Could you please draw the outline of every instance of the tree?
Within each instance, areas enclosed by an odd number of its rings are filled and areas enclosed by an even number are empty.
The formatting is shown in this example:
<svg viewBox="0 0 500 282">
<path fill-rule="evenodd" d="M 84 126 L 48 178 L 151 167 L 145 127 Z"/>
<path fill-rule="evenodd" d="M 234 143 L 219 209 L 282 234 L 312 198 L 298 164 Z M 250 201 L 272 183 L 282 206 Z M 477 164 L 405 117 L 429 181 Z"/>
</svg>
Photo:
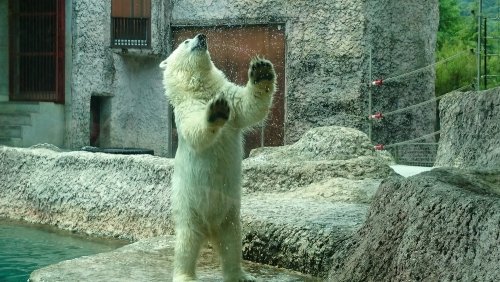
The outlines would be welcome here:
<svg viewBox="0 0 500 282">
<path fill-rule="evenodd" d="M 477 32 L 477 24 L 473 15 L 467 16 L 463 16 L 463 3 L 456 0 L 439 0 L 440 20 L 438 30 L 436 60 L 439 61 L 453 56 L 458 54 L 462 54 L 451 61 L 436 67 L 436 82 L 435 84 L 436 96 L 442 95 L 467 85 L 473 83 L 476 73 L 476 59 L 473 52 L 476 47 L 475 39 Z"/>
</svg>

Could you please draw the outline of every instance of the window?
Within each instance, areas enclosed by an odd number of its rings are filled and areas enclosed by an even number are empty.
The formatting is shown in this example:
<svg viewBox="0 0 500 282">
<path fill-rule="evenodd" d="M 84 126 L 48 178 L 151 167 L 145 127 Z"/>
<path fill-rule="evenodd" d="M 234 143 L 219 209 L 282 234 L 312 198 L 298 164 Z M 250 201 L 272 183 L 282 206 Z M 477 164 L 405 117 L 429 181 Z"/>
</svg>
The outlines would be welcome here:
<svg viewBox="0 0 500 282">
<path fill-rule="evenodd" d="M 10 16 L 9 21 L 10 33 L 9 37 L 10 49 L 10 72 L 10 100 L 17 101 L 46 101 L 64 103 L 64 27 L 65 23 L 64 10 L 64 0 L 41 0 L 37 1 L 29 0 L 11 0 L 9 4 Z"/>
<path fill-rule="evenodd" d="M 151 0 L 112 0 L 111 29 L 111 46 L 119 48 L 149 48 L 151 44 Z"/>
</svg>

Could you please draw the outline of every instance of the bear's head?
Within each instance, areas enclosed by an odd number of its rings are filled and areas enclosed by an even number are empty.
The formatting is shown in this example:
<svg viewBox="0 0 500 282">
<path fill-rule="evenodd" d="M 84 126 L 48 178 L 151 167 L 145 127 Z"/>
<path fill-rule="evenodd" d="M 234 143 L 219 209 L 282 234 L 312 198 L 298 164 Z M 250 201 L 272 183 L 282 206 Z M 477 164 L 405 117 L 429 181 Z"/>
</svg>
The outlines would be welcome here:
<svg viewBox="0 0 500 282">
<path fill-rule="evenodd" d="M 197 34 L 194 38 L 188 39 L 178 45 L 178 47 L 171 53 L 167 59 L 160 63 L 160 68 L 165 70 L 186 71 L 190 72 L 197 71 L 210 70 L 212 66 L 211 59 L 208 50 L 207 40 L 205 34 Z"/>
<path fill-rule="evenodd" d="M 182 102 L 187 96 L 194 96 L 198 98 L 208 98 L 206 97 L 199 97 L 208 95 L 204 90 L 209 85 L 213 84 L 214 80 L 218 80 L 223 75 L 214 65 L 208 52 L 207 37 L 203 34 L 197 34 L 194 38 L 188 39 L 179 44 L 177 48 L 159 65 L 163 70 L 163 82 L 166 92 L 166 94 L 174 105 L 178 102 Z"/>
</svg>

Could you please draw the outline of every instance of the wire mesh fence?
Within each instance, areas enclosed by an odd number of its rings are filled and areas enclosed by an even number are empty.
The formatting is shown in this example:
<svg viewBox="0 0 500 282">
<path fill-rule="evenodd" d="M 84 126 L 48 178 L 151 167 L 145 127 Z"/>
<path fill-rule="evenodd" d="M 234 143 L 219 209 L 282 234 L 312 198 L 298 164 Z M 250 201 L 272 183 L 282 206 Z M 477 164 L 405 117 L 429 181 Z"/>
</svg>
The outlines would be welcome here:
<svg viewBox="0 0 500 282">
<path fill-rule="evenodd" d="M 438 147 L 438 143 L 406 143 L 393 146 L 387 149 L 391 154 L 394 158 L 397 164 L 406 165 L 428 167 L 432 167 L 436 159 L 437 151 Z"/>
</svg>

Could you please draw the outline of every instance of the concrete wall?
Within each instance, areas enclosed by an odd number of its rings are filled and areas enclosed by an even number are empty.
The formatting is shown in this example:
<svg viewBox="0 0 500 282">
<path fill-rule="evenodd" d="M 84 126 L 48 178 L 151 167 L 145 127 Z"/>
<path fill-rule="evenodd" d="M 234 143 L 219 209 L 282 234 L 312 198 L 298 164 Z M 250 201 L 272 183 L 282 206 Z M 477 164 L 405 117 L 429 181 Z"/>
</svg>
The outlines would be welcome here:
<svg viewBox="0 0 500 282">
<path fill-rule="evenodd" d="M 286 23 L 286 105 L 285 142 L 289 144 L 297 140 L 308 128 L 327 125 L 336 125 L 367 129 L 367 105 L 369 74 L 369 49 L 373 50 L 374 75 L 384 77 L 413 70 L 433 62 L 438 20 L 438 0 L 399 1 L 326 0 L 314 1 L 230 1 L 226 0 L 212 1 L 179 0 L 173 2 L 172 25 L 217 25 Z M 430 73 L 412 77 L 413 81 L 404 81 L 389 85 L 385 92 L 374 99 L 375 109 L 389 111 L 433 97 L 434 74 L 432 68 Z M 403 119 L 396 119 L 374 134 L 378 142 L 398 141 L 433 131 L 434 108 L 432 104 L 420 112 L 426 116 L 405 115 Z"/>
<path fill-rule="evenodd" d="M 77 0 L 72 3 L 72 42 L 71 73 L 69 79 L 72 91 L 67 100 L 66 147 L 74 149 L 89 145 L 90 127 L 90 100 L 92 96 L 107 97 L 106 105 L 100 105 L 108 112 L 102 113 L 108 118 L 101 121 L 101 128 L 106 130 L 101 137 L 101 146 L 114 147 L 139 147 L 153 149 L 156 154 L 166 156 L 169 152 L 169 138 L 168 103 L 163 94 L 159 65 L 168 49 L 166 39 L 169 33 L 168 1 L 152 0 L 152 48 L 145 50 L 128 50 L 124 52 L 120 49 L 110 48 L 110 25 L 111 1 Z"/>
<path fill-rule="evenodd" d="M 421 0 L 402 0 L 398 1 L 386 0 L 366 1 L 364 9 L 366 15 L 365 30 L 365 40 L 367 47 L 372 49 L 372 79 L 386 79 L 405 74 L 429 65 L 435 62 L 434 57 L 439 16 L 438 0 L 425 1 Z M 372 114 L 378 111 L 387 113 L 434 98 L 435 69 L 431 67 L 421 71 L 387 82 L 381 87 L 373 87 L 373 107 Z M 375 143 L 390 144 L 416 138 L 434 132 L 436 103 L 431 103 L 424 106 L 405 111 L 385 118 L 382 122 L 374 122 L 372 139 Z M 368 68 L 369 57 L 365 56 L 364 77 L 369 77 Z M 368 95 L 364 94 L 366 106 Z"/>
<path fill-rule="evenodd" d="M 8 0 L 0 0 L 0 102 L 4 101 L 8 101 L 8 81 L 9 77 L 8 72 L 9 68 L 8 63 Z"/>
<path fill-rule="evenodd" d="M 170 25 L 190 25 L 197 26 L 284 23 L 286 35 L 285 143 L 289 144 L 298 140 L 309 128 L 328 125 L 347 126 L 367 130 L 367 115 L 370 51 L 372 50 L 373 78 L 387 77 L 410 71 L 433 62 L 438 20 L 438 1 L 388 1 L 363 0 L 277 1 L 180 0 L 174 1 L 152 0 L 152 49 L 124 51 L 110 48 L 110 1 L 86 0 L 67 0 L 66 82 L 66 118 L 64 143 L 66 148 L 77 149 L 90 143 L 90 101 L 92 96 L 104 97 L 101 141 L 99 145 L 111 147 L 148 147 L 163 156 L 169 155 L 170 121 L 168 103 L 163 95 L 160 70 L 156 67 L 170 51 Z M 373 111 L 390 111 L 429 99 L 433 96 L 434 72 L 430 71 L 402 80 L 394 82 L 374 91 Z M 433 131 L 434 105 L 430 104 L 415 111 L 405 113 L 376 125 L 373 132 L 374 142 L 387 144 L 420 136 Z M 0 75 L 0 102 L 5 96 L 7 75 Z M 0 39 L 0 65 L 7 57 L 7 52 L 2 52 L 6 41 Z M 0 21 L 5 21 L 6 17 L 6 9 L 0 9 Z M 6 29 L 0 22 L 0 37 Z M 7 5 L 7 0 L 0 0 L 0 7 Z"/>
<path fill-rule="evenodd" d="M 45 143 L 52 144 L 58 147 L 64 147 L 64 139 L 65 109 L 64 105 L 46 102 L 39 102 L 39 112 L 31 114 L 31 126 L 23 126 L 22 144 L 19 146 L 28 147 L 38 144 Z"/>
</svg>

